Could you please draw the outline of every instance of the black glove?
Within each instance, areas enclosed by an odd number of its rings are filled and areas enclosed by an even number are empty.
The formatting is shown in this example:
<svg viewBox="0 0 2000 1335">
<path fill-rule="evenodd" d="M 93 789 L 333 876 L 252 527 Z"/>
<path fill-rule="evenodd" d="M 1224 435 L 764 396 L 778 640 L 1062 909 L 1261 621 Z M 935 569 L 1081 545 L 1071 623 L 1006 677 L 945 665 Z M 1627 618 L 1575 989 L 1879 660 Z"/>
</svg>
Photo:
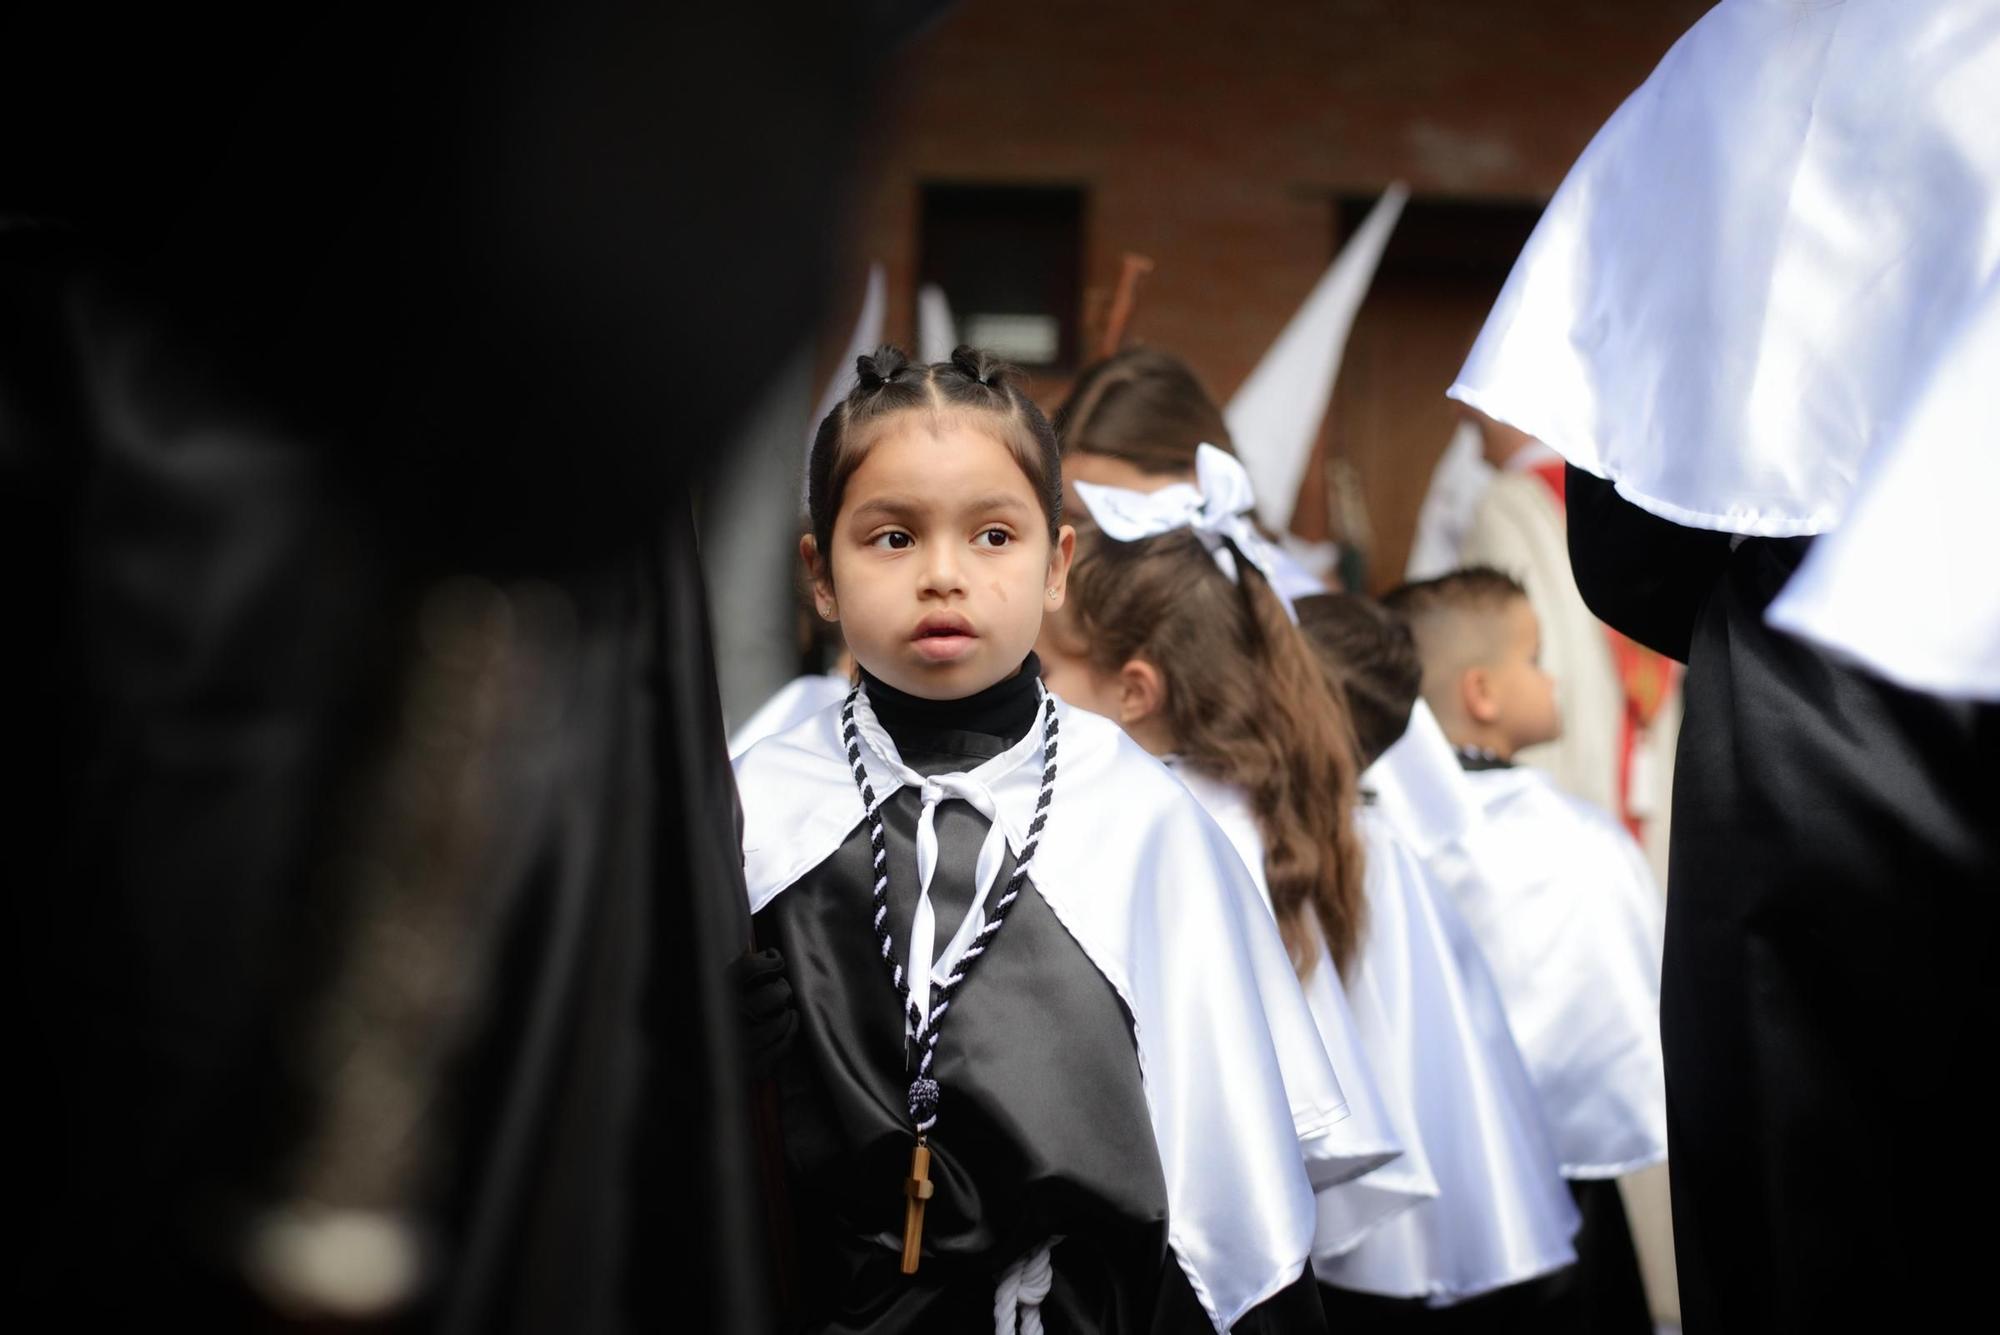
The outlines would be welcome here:
<svg viewBox="0 0 2000 1335">
<path fill-rule="evenodd" d="M 783 957 L 773 948 L 740 956 L 729 965 L 749 1069 L 753 1078 L 766 1078 L 791 1047 L 799 1025 L 799 1016 L 791 987 L 785 975 Z"/>
</svg>

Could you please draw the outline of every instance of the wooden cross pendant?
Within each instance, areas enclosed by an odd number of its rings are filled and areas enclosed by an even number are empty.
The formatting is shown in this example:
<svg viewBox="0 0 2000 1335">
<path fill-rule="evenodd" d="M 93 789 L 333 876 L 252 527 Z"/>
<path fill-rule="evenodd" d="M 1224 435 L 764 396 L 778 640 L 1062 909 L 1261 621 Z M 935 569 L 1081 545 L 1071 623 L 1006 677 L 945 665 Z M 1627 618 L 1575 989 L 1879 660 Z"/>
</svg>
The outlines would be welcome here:
<svg viewBox="0 0 2000 1335">
<path fill-rule="evenodd" d="M 906 1212 L 901 1269 L 902 1274 L 911 1275 L 917 1272 L 921 1248 L 925 1204 L 934 1194 L 935 1186 L 928 1177 L 930 1151 L 921 1137 L 913 1148 L 910 1173 L 904 1185 Z"/>
</svg>

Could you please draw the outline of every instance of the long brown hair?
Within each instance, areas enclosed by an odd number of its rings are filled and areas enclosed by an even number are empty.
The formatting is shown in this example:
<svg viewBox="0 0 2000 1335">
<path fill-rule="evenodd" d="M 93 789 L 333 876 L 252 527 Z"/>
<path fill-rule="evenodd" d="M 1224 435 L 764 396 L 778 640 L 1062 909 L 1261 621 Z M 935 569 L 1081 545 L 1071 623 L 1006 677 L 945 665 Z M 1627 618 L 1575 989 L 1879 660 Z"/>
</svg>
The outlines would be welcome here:
<svg viewBox="0 0 2000 1335">
<path fill-rule="evenodd" d="M 1154 665 L 1166 683 L 1164 717 L 1185 764 L 1246 791 L 1264 843 L 1266 882 L 1287 950 L 1301 979 L 1309 975 L 1317 960 L 1314 926 L 1342 972 L 1350 965 L 1364 928 L 1363 854 L 1353 815 L 1358 790 L 1354 740 L 1345 711 L 1312 650 L 1260 574 L 1239 556 L 1240 586 L 1225 576 L 1196 534 L 1181 530 L 1126 544 L 1107 540 L 1087 515 L 1072 514 L 1078 537 L 1065 626 L 1088 642 L 1078 647 L 1100 671 L 1114 672 L 1136 657 Z"/>
<path fill-rule="evenodd" d="M 1064 455 L 1079 452 L 1119 458 L 1154 476 L 1187 475 L 1194 471 L 1197 446 L 1205 443 L 1233 454 L 1235 449 L 1221 411 L 1190 367 L 1169 353 L 1146 347 L 1132 347 L 1091 365 L 1081 373 L 1052 421 Z"/>
</svg>

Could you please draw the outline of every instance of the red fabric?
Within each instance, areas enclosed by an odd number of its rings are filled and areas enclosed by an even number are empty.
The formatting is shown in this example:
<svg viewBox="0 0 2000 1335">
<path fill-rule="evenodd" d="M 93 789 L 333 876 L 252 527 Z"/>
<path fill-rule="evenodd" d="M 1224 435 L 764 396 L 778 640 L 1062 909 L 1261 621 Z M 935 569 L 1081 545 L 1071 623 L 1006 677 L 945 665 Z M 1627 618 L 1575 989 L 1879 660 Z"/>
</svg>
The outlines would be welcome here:
<svg viewBox="0 0 2000 1335">
<path fill-rule="evenodd" d="M 1540 478 L 1554 495 L 1560 505 L 1566 506 L 1566 464 L 1559 458 L 1532 465 L 1531 471 Z"/>
</svg>

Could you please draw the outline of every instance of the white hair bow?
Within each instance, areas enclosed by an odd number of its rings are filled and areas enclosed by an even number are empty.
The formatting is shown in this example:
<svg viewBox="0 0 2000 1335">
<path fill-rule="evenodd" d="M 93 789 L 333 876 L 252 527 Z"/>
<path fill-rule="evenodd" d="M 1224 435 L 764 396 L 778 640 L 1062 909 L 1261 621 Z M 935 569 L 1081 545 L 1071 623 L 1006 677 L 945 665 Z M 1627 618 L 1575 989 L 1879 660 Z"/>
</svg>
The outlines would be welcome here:
<svg viewBox="0 0 2000 1335">
<path fill-rule="evenodd" d="M 1196 484 L 1175 483 L 1150 493 L 1081 482 L 1073 486 L 1105 536 L 1116 542 L 1132 542 L 1186 528 L 1193 531 L 1231 582 L 1241 584 L 1232 548 L 1259 570 L 1295 624 L 1298 618 L 1291 597 L 1284 590 L 1278 549 L 1259 532 L 1250 518 L 1256 502 L 1249 475 L 1237 458 L 1216 447 L 1202 443 L 1196 451 Z"/>
</svg>

